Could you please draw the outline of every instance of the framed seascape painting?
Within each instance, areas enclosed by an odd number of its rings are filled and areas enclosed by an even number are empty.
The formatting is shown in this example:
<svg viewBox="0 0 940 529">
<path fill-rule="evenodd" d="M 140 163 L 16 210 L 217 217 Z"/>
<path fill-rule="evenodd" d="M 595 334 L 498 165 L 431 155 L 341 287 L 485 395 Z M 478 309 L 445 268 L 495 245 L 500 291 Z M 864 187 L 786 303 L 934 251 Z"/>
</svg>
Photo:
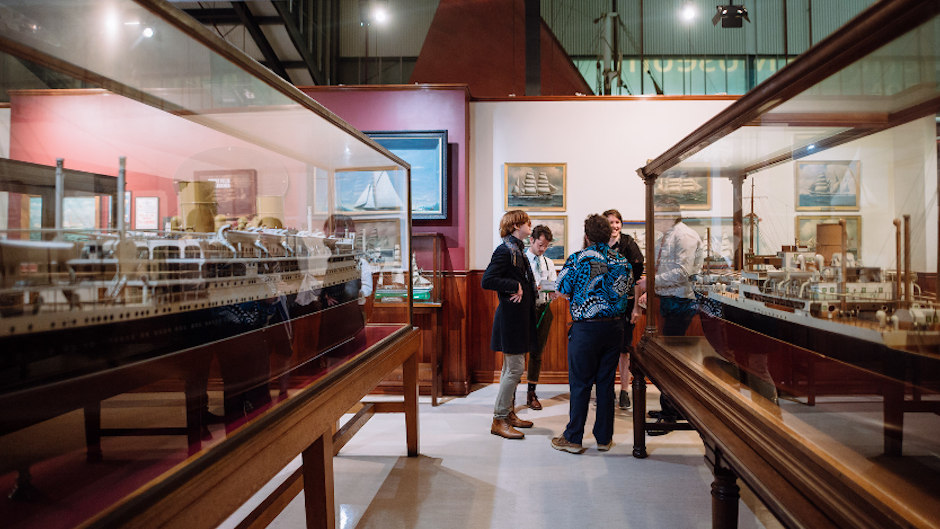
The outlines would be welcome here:
<svg viewBox="0 0 940 529">
<path fill-rule="evenodd" d="M 679 170 L 672 170 L 666 172 L 656 180 L 655 188 L 656 200 L 659 201 L 666 197 L 670 197 L 676 200 L 682 210 L 711 210 L 710 196 L 711 184 L 710 171 L 706 170 L 697 171 Z"/>
<path fill-rule="evenodd" d="M 448 215 L 447 207 L 448 161 L 447 153 L 448 143 L 446 130 L 432 130 L 430 131 L 395 131 L 365 132 L 375 141 L 410 164 L 411 168 L 411 198 L 413 219 L 446 219 Z"/>
<path fill-rule="evenodd" d="M 506 210 L 521 209 L 531 211 L 564 211 L 566 207 L 566 163 L 553 163 L 549 164 L 535 163 L 504 163 L 504 205 Z"/>
<path fill-rule="evenodd" d="M 396 173 L 397 167 L 390 166 L 380 168 L 358 169 L 353 168 L 349 169 L 337 170 L 334 186 L 334 208 L 337 213 L 354 214 L 367 214 L 389 212 L 398 212 L 405 208 L 405 200 L 401 197 L 406 197 L 407 187 L 407 180 Z"/>
<path fill-rule="evenodd" d="M 804 161 L 795 163 L 795 209 L 799 211 L 860 211 L 860 161 Z"/>
<path fill-rule="evenodd" d="M 860 235 L 861 233 L 861 215 L 850 215 L 848 216 L 797 216 L 795 220 L 795 231 L 798 242 L 807 246 L 812 251 L 817 251 L 817 226 L 821 224 L 837 224 L 840 219 L 846 219 L 847 247 L 847 251 L 853 253 L 856 259 L 861 259 L 860 251 L 861 247 Z"/>
<path fill-rule="evenodd" d="M 533 227 L 540 225 L 544 225 L 550 229 L 554 240 L 546 251 L 544 255 L 556 265 L 563 265 L 568 254 L 567 237 L 567 217 L 563 215 L 557 216 L 529 216 Z M 530 240 L 523 241 L 527 249 L 530 244 Z"/>
</svg>

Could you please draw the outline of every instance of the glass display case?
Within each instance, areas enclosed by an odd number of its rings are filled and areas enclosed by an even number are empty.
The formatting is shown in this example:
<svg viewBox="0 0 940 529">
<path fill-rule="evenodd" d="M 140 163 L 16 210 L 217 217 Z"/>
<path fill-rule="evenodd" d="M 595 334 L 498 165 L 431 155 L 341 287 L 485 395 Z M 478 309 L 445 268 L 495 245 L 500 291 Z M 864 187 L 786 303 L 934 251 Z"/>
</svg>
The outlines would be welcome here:
<svg viewBox="0 0 940 529">
<path fill-rule="evenodd" d="M 722 400 L 728 423 L 750 442 L 768 463 L 792 478 L 798 491 L 820 492 L 812 483 L 840 484 L 813 499 L 837 512 L 839 502 L 878 506 L 879 514 L 862 514 L 880 527 L 934 527 L 940 508 L 934 485 L 940 475 L 932 461 L 940 448 L 940 305 L 938 301 L 938 112 L 940 108 L 940 21 L 936 2 L 880 2 L 640 170 L 647 185 L 647 239 L 666 232 L 656 243 L 655 302 L 672 310 L 657 328 L 675 335 L 676 306 L 697 312 L 686 333 L 705 337 L 682 340 L 649 337 L 653 349 L 662 351 Z M 730 228 L 732 267 L 702 267 L 707 241 L 695 241 L 695 217 L 733 218 Z M 855 497 L 840 497 L 832 491 L 845 483 Z M 710 407 L 704 395 L 689 407 Z M 673 371 L 656 362 L 659 375 Z"/>
<path fill-rule="evenodd" d="M 0 489 L 11 498 L 0 505 L 0 518 L 11 527 L 73 527 L 140 496 L 159 476 L 164 484 L 180 478 L 186 466 L 220 453 L 248 427 L 290 405 L 411 328 L 411 311 L 400 311 L 378 323 L 369 320 L 364 308 L 373 292 L 373 270 L 388 259 L 407 269 L 412 252 L 405 231 L 409 225 L 409 165 L 163 1 L 83 0 L 68 2 L 33 0 L 0 3 L 0 240 Z M 377 241 L 368 227 L 380 224 L 398 226 L 396 241 Z"/>
</svg>

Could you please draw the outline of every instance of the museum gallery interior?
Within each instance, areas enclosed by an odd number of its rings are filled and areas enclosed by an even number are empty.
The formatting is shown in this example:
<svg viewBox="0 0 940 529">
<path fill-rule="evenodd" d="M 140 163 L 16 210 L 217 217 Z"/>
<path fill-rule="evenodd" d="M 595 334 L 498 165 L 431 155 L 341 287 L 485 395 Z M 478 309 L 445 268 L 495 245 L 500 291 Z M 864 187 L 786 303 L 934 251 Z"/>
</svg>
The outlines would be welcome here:
<svg viewBox="0 0 940 529">
<path fill-rule="evenodd" d="M 940 5 L 936 1 L 688 0 L 329 0 L 184 2 L 169 0 L 0 0 L 0 510 L 3 526 L 19 528 L 507 527 L 940 528 L 940 218 L 938 204 L 940 128 Z M 615 208 L 644 258 L 645 288 L 629 358 L 616 374 L 613 441 L 593 438 L 590 428 L 611 395 L 592 396 L 583 445 L 577 455 L 552 449 L 569 421 L 569 299 L 557 296 L 546 307 L 540 374 L 523 376 L 512 405 L 514 420 L 534 422 L 520 441 L 490 434 L 504 356 L 490 347 L 499 298 L 481 285 L 507 211 L 520 210 L 554 235 L 543 256 L 557 271 L 586 244 L 585 217 Z M 666 209 L 697 237 L 700 265 L 686 272 L 694 315 L 684 336 L 664 335 L 660 267 L 673 225 L 661 222 Z M 681 414 L 676 421 L 658 418 L 663 395 Z"/>
</svg>

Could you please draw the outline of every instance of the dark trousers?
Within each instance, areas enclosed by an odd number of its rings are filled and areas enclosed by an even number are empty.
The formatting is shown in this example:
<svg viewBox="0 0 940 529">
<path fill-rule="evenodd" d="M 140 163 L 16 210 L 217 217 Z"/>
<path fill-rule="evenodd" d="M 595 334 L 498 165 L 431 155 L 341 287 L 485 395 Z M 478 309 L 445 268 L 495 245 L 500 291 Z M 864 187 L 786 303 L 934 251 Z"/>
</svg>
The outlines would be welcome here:
<svg viewBox="0 0 940 529">
<path fill-rule="evenodd" d="M 548 339 L 553 318 L 550 306 L 548 303 L 536 306 L 536 316 L 537 320 L 536 329 L 537 347 L 533 350 L 529 352 L 529 361 L 527 371 L 527 377 L 528 383 L 534 384 L 538 382 L 540 375 L 542 361 L 543 351 Z"/>
<path fill-rule="evenodd" d="M 695 300 L 670 296 L 661 296 L 660 301 L 660 312 L 663 318 L 662 336 L 684 336 L 696 312 Z M 661 394 L 660 400 L 661 408 L 661 418 L 675 420 L 683 418 L 681 414 L 665 394 Z"/>
<path fill-rule="evenodd" d="M 614 384 L 617 364 L 623 345 L 623 320 L 618 318 L 614 319 L 575 321 L 569 330 L 569 337 L 567 353 L 568 359 L 570 395 L 569 422 L 563 434 L 569 442 L 577 444 L 582 443 L 589 405 L 592 386 L 596 385 L 596 408 L 593 432 L 597 444 L 608 444 L 612 440 L 614 419 Z"/>
</svg>

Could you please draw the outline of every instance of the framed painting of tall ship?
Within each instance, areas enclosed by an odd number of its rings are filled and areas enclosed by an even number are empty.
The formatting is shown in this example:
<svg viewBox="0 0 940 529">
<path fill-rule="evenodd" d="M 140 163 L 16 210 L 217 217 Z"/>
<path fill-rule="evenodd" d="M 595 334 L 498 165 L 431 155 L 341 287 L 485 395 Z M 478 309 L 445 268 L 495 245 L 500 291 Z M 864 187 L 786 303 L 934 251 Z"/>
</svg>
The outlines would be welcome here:
<svg viewBox="0 0 940 529">
<path fill-rule="evenodd" d="M 819 252 L 819 242 L 817 238 L 817 226 L 821 224 L 838 224 L 840 219 L 846 219 L 847 245 L 847 251 L 853 254 L 856 259 L 860 259 L 861 241 L 860 237 L 861 231 L 861 215 L 849 215 L 847 216 L 797 216 L 795 222 L 795 231 L 797 240 L 800 244 L 808 246 L 810 250 Z M 837 241 L 832 241 L 836 244 L 841 244 Z"/>
<path fill-rule="evenodd" d="M 506 210 L 519 209 L 531 211 L 564 211 L 566 207 L 566 163 L 504 163 L 504 188 L 505 198 L 504 205 Z"/>
<path fill-rule="evenodd" d="M 795 209 L 799 211 L 860 211 L 860 161 L 803 161 L 795 163 Z"/>
<path fill-rule="evenodd" d="M 673 198 L 679 203 L 681 210 L 707 210 L 711 209 L 710 195 L 711 189 L 710 171 L 706 170 L 692 172 L 684 170 L 680 171 L 668 171 L 656 179 L 655 192 L 657 201 L 667 197 Z"/>
<path fill-rule="evenodd" d="M 567 216 L 561 215 L 556 216 L 531 216 L 530 218 L 533 228 L 538 225 L 543 225 L 547 227 L 551 230 L 553 238 L 551 244 L 544 255 L 556 265 L 563 265 L 568 254 L 567 249 Z M 531 242 L 528 237 L 524 242 L 527 249 Z"/>
<path fill-rule="evenodd" d="M 429 131 L 397 131 L 365 132 L 375 141 L 410 164 L 411 168 L 411 206 L 413 219 L 443 220 L 447 218 L 448 154 L 447 130 L 431 130 Z"/>
<path fill-rule="evenodd" d="M 337 213 L 354 214 L 386 213 L 399 212 L 405 208 L 405 202 L 402 198 L 406 192 L 407 183 L 404 178 L 399 178 L 394 166 L 385 168 L 352 168 L 335 171 L 343 176 L 334 182 L 334 206 Z"/>
</svg>

